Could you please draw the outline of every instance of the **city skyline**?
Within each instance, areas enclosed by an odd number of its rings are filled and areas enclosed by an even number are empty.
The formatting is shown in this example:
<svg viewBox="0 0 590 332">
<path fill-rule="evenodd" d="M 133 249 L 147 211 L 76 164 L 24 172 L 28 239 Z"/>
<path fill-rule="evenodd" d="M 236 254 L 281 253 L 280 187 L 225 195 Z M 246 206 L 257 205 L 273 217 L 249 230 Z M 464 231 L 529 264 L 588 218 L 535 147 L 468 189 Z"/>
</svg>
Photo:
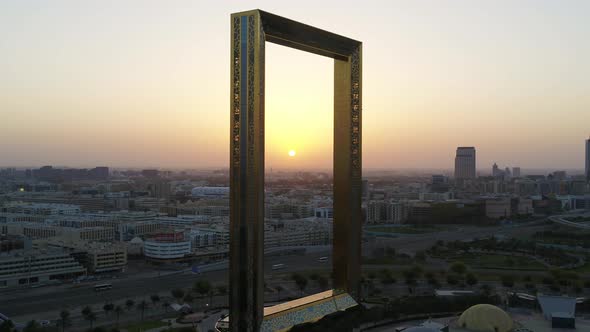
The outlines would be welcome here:
<svg viewBox="0 0 590 332">
<path fill-rule="evenodd" d="M 114 3 L 84 3 L 60 1 L 48 5 L 6 1 L 0 5 L 0 34 L 3 63 L 0 78 L 0 109 L 4 117 L 0 125 L 0 153 L 4 166 L 41 166 L 45 164 L 83 166 L 195 168 L 226 167 L 229 163 L 228 93 L 229 61 L 227 13 L 252 7 L 287 13 L 305 23 L 318 22 L 326 28 L 366 42 L 367 46 L 363 81 L 369 92 L 364 96 L 364 167 L 368 169 L 452 168 L 454 148 L 465 145 L 478 147 L 478 165 L 504 164 L 530 168 L 584 169 L 581 139 L 587 137 L 590 114 L 589 71 L 590 46 L 584 41 L 590 31 L 583 15 L 589 5 L 581 0 L 565 6 L 547 1 L 471 3 L 467 1 L 453 1 L 443 4 L 428 0 L 410 3 L 375 1 L 363 7 L 311 3 L 283 4 L 262 1 L 247 5 L 229 1 L 207 6 L 175 2 L 165 4 L 138 2 Z M 269 44 L 267 72 L 267 167 L 290 169 L 332 168 L 332 117 L 332 67 L 329 59 Z M 213 38 L 206 31 L 226 31 Z M 339 17 L 355 18 L 343 25 Z M 298 152 L 289 158 L 289 150 Z"/>
</svg>

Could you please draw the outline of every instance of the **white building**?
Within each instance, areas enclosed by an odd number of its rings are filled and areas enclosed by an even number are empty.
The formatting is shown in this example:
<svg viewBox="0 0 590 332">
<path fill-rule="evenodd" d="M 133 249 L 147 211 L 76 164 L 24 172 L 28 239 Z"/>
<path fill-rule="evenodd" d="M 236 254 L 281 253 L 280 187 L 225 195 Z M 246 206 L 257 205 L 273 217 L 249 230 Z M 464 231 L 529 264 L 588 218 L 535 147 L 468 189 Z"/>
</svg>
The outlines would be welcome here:
<svg viewBox="0 0 590 332">
<path fill-rule="evenodd" d="M 85 273 L 86 269 L 68 253 L 61 250 L 32 250 L 28 251 L 14 251 L 9 254 L 4 254 L 0 255 L 0 288 L 7 287 L 23 286 L 31 284 L 38 284 L 58 279 L 71 278 Z"/>
<path fill-rule="evenodd" d="M 156 260 L 176 260 L 192 255 L 192 245 L 190 239 L 185 239 L 183 232 L 171 232 L 161 233 L 149 238 L 144 241 L 144 255 L 148 258 Z"/>
<path fill-rule="evenodd" d="M 72 215 L 81 213 L 80 206 L 76 205 L 69 204 L 45 203 L 31 203 L 15 202 L 10 204 L 5 208 L 7 212 L 27 214 L 40 215 Z"/>
<path fill-rule="evenodd" d="M 227 246 L 229 243 L 229 229 L 220 227 L 216 228 L 211 228 L 199 227 L 197 228 L 192 228 L 189 234 L 192 244 L 193 249 L 197 250 L 198 249 L 214 247 L 219 246 Z"/>
<path fill-rule="evenodd" d="M 218 198 L 229 197 L 229 187 L 196 187 L 191 190 L 191 195 L 196 198 Z"/>
</svg>

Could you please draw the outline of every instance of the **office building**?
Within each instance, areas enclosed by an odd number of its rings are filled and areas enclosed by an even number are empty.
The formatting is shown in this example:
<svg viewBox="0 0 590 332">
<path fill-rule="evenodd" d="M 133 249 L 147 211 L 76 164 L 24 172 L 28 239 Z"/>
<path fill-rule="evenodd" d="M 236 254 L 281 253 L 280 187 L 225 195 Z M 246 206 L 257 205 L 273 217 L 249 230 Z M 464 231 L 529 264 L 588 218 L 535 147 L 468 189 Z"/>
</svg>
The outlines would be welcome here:
<svg viewBox="0 0 590 332">
<path fill-rule="evenodd" d="M 519 167 L 513 167 L 512 171 L 512 175 L 514 178 L 518 178 L 521 177 L 521 168 Z"/>
<path fill-rule="evenodd" d="M 495 163 L 494 162 L 492 169 L 492 175 L 493 177 L 497 177 L 500 176 L 500 171 L 498 165 Z"/>
<path fill-rule="evenodd" d="M 475 179 L 476 175 L 476 151 L 474 147 L 458 147 L 456 152 L 455 165 L 455 179 L 461 180 L 470 179 Z"/>
<path fill-rule="evenodd" d="M 32 250 L 18 250 L 5 255 L 0 256 L 0 288 L 19 286 L 49 282 L 49 280 L 70 278 L 84 274 L 87 270 L 68 253 L 62 250 L 42 250 L 38 251 Z"/>
</svg>

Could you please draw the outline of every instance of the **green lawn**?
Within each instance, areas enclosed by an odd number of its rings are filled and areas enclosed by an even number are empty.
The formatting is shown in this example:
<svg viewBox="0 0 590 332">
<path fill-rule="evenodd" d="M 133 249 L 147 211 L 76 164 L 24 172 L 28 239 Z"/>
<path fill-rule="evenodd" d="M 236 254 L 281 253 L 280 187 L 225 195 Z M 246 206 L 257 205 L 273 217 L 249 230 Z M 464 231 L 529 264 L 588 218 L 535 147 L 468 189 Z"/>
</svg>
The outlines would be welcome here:
<svg viewBox="0 0 590 332">
<path fill-rule="evenodd" d="M 397 257 L 379 257 L 377 258 L 363 258 L 362 263 L 362 264 L 373 265 L 404 265 L 411 264 L 415 261 L 412 259 L 404 259 Z"/>
<path fill-rule="evenodd" d="M 498 268 L 503 269 L 526 270 L 546 270 L 547 268 L 542 264 L 530 258 L 493 254 L 465 254 L 457 257 L 453 257 L 451 261 L 461 261 L 473 267 L 486 268 Z"/>
<path fill-rule="evenodd" d="M 163 322 L 158 320 L 156 321 L 146 321 L 129 325 L 122 327 L 122 329 L 124 329 L 128 331 L 129 332 L 138 332 L 160 327 L 169 325 L 165 322 Z"/>
<path fill-rule="evenodd" d="M 382 226 L 368 227 L 366 230 L 369 232 L 393 233 L 402 234 L 423 234 L 435 232 L 444 231 L 452 229 L 451 227 L 439 226 L 432 226 L 427 225 L 423 226 Z"/>
<path fill-rule="evenodd" d="M 590 273 L 590 263 L 586 263 L 586 264 L 578 268 L 577 268 L 573 270 L 579 273 Z"/>
</svg>

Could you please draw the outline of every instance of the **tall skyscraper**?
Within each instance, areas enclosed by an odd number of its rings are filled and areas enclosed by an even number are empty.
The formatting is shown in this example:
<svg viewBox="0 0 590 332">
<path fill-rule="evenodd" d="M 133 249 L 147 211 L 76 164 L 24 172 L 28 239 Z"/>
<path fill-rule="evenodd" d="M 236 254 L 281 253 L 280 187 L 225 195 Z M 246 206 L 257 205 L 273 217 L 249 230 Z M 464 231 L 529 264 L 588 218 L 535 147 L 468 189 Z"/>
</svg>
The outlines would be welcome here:
<svg viewBox="0 0 590 332">
<path fill-rule="evenodd" d="M 513 177 L 518 178 L 521 176 L 521 171 L 520 167 L 513 167 L 512 173 Z"/>
<path fill-rule="evenodd" d="M 456 152 L 455 165 L 455 179 L 461 179 L 459 180 L 468 179 L 475 179 L 476 175 L 476 151 L 474 147 L 458 147 Z"/>
<path fill-rule="evenodd" d="M 497 164 L 498 163 L 494 163 L 492 169 L 492 176 L 495 177 L 499 176 L 499 168 Z"/>
<path fill-rule="evenodd" d="M 590 183 L 590 138 L 586 140 L 585 161 L 585 172 L 587 181 L 589 181 Z"/>
</svg>

